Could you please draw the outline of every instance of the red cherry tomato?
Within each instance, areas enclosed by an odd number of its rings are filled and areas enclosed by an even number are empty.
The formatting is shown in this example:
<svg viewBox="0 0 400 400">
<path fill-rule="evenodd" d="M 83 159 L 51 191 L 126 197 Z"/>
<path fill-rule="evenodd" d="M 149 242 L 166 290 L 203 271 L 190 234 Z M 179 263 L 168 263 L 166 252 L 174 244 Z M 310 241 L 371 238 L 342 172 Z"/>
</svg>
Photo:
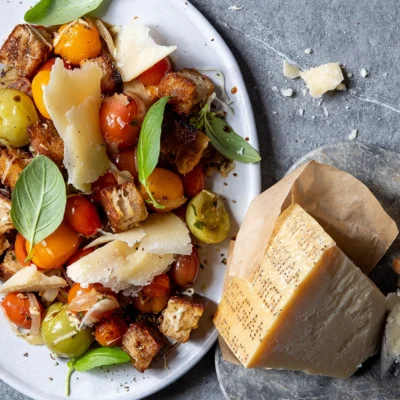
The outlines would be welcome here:
<svg viewBox="0 0 400 400">
<path fill-rule="evenodd" d="M 114 94 L 113 96 L 105 98 L 100 109 L 100 124 L 102 132 L 106 142 L 112 152 L 117 152 L 121 150 L 127 149 L 135 145 L 139 139 L 140 128 L 144 118 L 145 112 L 145 105 L 143 101 L 139 96 L 132 94 L 128 95 L 124 94 Z"/>
<path fill-rule="evenodd" d="M 90 236 L 95 234 L 97 230 L 101 228 L 101 223 L 99 215 L 96 206 L 87 199 L 79 195 L 75 195 L 68 198 L 65 213 L 65 220 L 76 232 L 86 236 Z"/>
<path fill-rule="evenodd" d="M 17 233 L 16 239 L 14 247 L 16 257 L 18 262 L 23 266 L 30 266 L 31 262 L 30 261 L 26 262 L 25 261 L 28 255 L 28 253 L 26 249 L 26 239 L 19 233 Z"/>
<path fill-rule="evenodd" d="M 10 321 L 19 327 L 28 329 L 31 328 L 32 319 L 30 311 L 30 304 L 29 300 L 27 296 L 21 293 L 9 293 L 4 299 L 1 304 L 6 314 Z M 43 310 L 42 306 L 38 301 L 40 310 L 41 314 Z"/>
<path fill-rule="evenodd" d="M 187 205 L 185 204 L 174 210 L 173 209 L 173 213 L 177 216 L 186 224 L 186 217 Z"/>
<path fill-rule="evenodd" d="M 106 347 L 115 346 L 120 346 L 122 343 L 122 339 L 123 335 L 127 332 L 128 327 L 125 321 L 121 318 L 117 316 L 112 316 L 111 318 L 96 325 L 95 332 L 95 338 L 98 343 L 102 346 Z"/>
<path fill-rule="evenodd" d="M 167 275 L 166 274 L 163 274 L 156 276 L 151 283 L 143 287 L 141 291 L 142 291 L 143 295 L 149 297 L 159 297 L 169 293 L 170 289 L 170 281 Z"/>
<path fill-rule="evenodd" d="M 184 175 L 183 176 L 183 180 L 185 195 L 190 198 L 194 197 L 204 189 L 205 183 L 205 173 L 203 167 L 200 165 L 196 165 L 192 171 Z"/>
<path fill-rule="evenodd" d="M 187 288 L 194 284 L 198 276 L 200 268 L 200 260 L 199 255 L 197 250 L 193 246 L 193 250 L 191 255 L 178 255 L 176 261 L 173 263 L 171 268 L 168 273 L 172 281 L 178 286 L 182 288 Z"/>
<path fill-rule="evenodd" d="M 135 180 L 138 176 L 137 161 L 137 147 L 131 149 L 125 150 L 118 153 L 113 157 L 115 163 L 120 171 L 128 171 L 132 176 Z"/>
<path fill-rule="evenodd" d="M 86 249 L 82 248 L 77 250 L 68 260 L 66 266 L 68 266 L 76 262 L 87 255 L 91 253 L 95 250 L 95 246 L 91 248 Z"/>
<path fill-rule="evenodd" d="M 166 57 L 148 69 L 138 76 L 138 80 L 142 82 L 146 86 L 154 86 L 159 85 L 164 75 L 172 70 L 172 65 L 169 57 Z"/>
<path fill-rule="evenodd" d="M 92 198 L 95 202 L 100 203 L 101 199 L 100 192 L 100 190 L 104 188 L 109 187 L 117 186 L 118 184 L 117 180 L 111 172 L 107 172 L 107 173 L 100 177 L 97 181 L 92 184 Z"/>
</svg>

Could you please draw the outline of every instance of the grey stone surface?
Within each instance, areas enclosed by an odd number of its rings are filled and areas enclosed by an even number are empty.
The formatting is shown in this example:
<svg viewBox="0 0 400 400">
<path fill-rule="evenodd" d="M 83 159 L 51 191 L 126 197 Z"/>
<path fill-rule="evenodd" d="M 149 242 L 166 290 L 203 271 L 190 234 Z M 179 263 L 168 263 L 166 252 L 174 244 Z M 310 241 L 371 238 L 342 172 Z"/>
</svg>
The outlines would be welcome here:
<svg viewBox="0 0 400 400">
<path fill-rule="evenodd" d="M 295 399 L 312 400 L 318 398 L 329 400 L 340 400 L 344 399 L 361 400 L 400 399 L 400 380 L 398 376 L 400 369 L 396 364 L 381 381 L 380 377 L 380 358 L 376 356 L 367 361 L 357 373 L 347 380 L 313 376 L 298 372 L 259 369 L 255 370 L 248 370 L 224 361 L 219 348 L 216 354 L 216 361 L 217 373 L 221 386 L 229 399 L 254 399 L 258 400 L 281 399 Z M 385 209 L 400 227 L 400 198 L 398 194 L 400 187 L 400 154 L 385 150 L 374 144 L 369 145 L 353 142 L 346 142 L 326 146 L 311 152 L 297 161 L 289 170 L 290 172 L 307 161 L 314 160 L 339 168 L 353 175 L 370 188 Z M 385 294 L 395 291 L 397 278 L 391 267 L 392 258 L 399 254 L 400 244 L 397 240 L 385 256 L 369 276 Z"/>
<path fill-rule="evenodd" d="M 192 0 L 193 4 L 204 14 L 224 38 L 237 58 L 244 76 L 256 118 L 262 157 L 263 187 L 266 188 L 275 182 L 299 157 L 320 146 L 345 140 L 353 129 L 358 129 L 360 141 L 378 144 L 387 149 L 400 150 L 400 93 L 397 88 L 399 82 L 398 47 L 400 5 L 396 0 L 379 1 L 327 0 Z M 321 103 L 301 93 L 304 86 L 300 81 L 288 81 L 281 75 L 282 61 L 286 57 L 305 68 L 331 61 L 341 61 L 353 75 L 349 83 L 350 91 L 326 95 Z M 217 383 L 213 365 L 208 361 L 214 356 L 210 353 L 191 372 L 151 399 L 222 399 Z M 22 400 L 27 398 L 0 383 L 0 400 Z M 294 98 L 284 98 L 278 90 L 289 87 L 295 91 Z M 371 73 L 366 79 L 358 74 L 362 67 Z M 235 5 L 243 8 L 239 12 L 227 9 Z M 310 47 L 314 52 L 308 55 L 303 52 Z M 299 108 L 305 110 L 303 118 L 299 114 Z M 324 112 L 324 105 L 329 115 Z"/>
</svg>

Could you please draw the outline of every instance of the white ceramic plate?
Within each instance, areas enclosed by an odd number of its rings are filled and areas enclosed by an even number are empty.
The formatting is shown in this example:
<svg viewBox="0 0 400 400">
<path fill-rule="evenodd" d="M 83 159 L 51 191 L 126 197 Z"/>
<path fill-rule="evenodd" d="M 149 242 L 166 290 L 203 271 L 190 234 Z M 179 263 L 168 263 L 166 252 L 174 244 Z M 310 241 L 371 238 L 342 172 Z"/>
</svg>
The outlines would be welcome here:
<svg viewBox="0 0 400 400">
<path fill-rule="evenodd" d="M 172 57 L 176 68 L 193 67 L 201 69 L 216 68 L 224 71 L 228 92 L 232 87 L 237 86 L 237 94 L 231 96 L 234 101 L 235 116 L 229 116 L 228 120 L 236 131 L 249 138 L 251 143 L 256 147 L 258 143 L 253 115 L 247 92 L 238 65 L 231 52 L 221 37 L 208 22 L 189 2 L 182 0 L 107 0 L 95 14 L 104 20 L 114 24 L 125 24 L 137 15 L 151 28 L 151 36 L 160 44 L 175 44 L 179 47 Z M 211 247 L 204 246 L 200 251 L 204 267 L 195 286 L 196 291 L 212 300 L 212 304 L 202 318 L 199 328 L 193 333 L 190 341 L 169 355 L 168 362 L 169 369 L 165 369 L 162 359 L 155 361 L 150 369 L 141 375 L 129 365 L 99 369 L 81 374 L 75 373 L 72 379 L 70 400 L 94 399 L 99 400 L 128 400 L 139 399 L 152 394 L 173 382 L 195 365 L 214 343 L 217 335 L 212 323 L 212 317 L 216 304 L 220 298 L 225 267 L 221 261 L 226 257 L 227 242 L 217 246 Z M 33 347 L 20 338 L 16 337 L 1 313 L 0 320 L 0 378 L 21 392 L 35 399 L 46 400 L 66 399 L 65 392 L 65 381 L 67 369 L 65 360 L 53 360 L 45 347 Z M 232 231 L 230 237 L 235 235 L 251 200 L 260 192 L 260 165 L 237 164 L 235 171 L 236 177 L 231 173 L 227 179 L 215 176 L 207 181 L 207 187 L 224 196 L 232 218 Z M 0 2 L 0 37 L 4 40 L 15 25 L 23 22 L 23 14 L 36 0 Z"/>
</svg>

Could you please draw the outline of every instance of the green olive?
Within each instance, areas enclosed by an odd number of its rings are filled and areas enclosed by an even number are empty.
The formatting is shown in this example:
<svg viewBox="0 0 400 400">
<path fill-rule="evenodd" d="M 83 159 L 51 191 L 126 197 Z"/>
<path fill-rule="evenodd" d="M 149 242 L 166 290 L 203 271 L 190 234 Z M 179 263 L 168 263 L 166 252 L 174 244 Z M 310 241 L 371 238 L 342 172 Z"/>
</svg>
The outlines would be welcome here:
<svg viewBox="0 0 400 400">
<path fill-rule="evenodd" d="M 0 89 L 0 144 L 11 147 L 21 147 L 26 146 L 29 142 L 29 138 L 27 132 L 27 127 L 38 121 L 38 115 L 33 102 L 29 96 L 19 91 L 11 89 Z"/>
<path fill-rule="evenodd" d="M 68 317 L 67 312 L 68 305 L 61 303 L 55 303 L 50 306 L 42 323 L 41 330 L 43 341 L 50 350 L 62 357 L 70 358 L 82 355 L 90 346 L 93 340 L 92 329 L 87 328 L 77 331 Z M 72 336 L 62 340 L 55 344 L 53 343 L 73 331 L 77 332 Z"/>
<path fill-rule="evenodd" d="M 220 197 L 216 194 L 207 190 L 203 190 L 190 201 L 187 207 L 186 216 L 186 220 L 189 230 L 196 238 L 205 243 L 210 244 L 214 244 L 222 242 L 228 235 L 230 228 L 230 221 L 229 216 Z"/>
</svg>

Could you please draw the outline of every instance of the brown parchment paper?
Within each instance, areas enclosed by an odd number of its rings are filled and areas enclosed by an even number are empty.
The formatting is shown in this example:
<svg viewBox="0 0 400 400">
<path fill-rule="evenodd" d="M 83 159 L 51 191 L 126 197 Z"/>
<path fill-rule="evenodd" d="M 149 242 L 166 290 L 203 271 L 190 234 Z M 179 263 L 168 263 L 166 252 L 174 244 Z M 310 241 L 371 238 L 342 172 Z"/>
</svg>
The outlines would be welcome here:
<svg viewBox="0 0 400 400">
<path fill-rule="evenodd" d="M 246 279 L 250 278 L 263 258 L 275 224 L 281 212 L 294 203 L 298 204 L 317 220 L 325 230 L 335 241 L 351 260 L 367 274 L 371 271 L 386 252 L 399 233 L 396 224 L 384 210 L 376 198 L 364 184 L 349 174 L 330 166 L 311 161 L 297 169 L 254 199 L 251 204 L 237 236 L 236 242 L 229 247 L 230 254 L 227 261 L 227 271 L 224 289 L 232 276 Z M 238 361 L 221 337 L 220 344 L 223 355 L 226 360 L 238 364 Z"/>
</svg>

